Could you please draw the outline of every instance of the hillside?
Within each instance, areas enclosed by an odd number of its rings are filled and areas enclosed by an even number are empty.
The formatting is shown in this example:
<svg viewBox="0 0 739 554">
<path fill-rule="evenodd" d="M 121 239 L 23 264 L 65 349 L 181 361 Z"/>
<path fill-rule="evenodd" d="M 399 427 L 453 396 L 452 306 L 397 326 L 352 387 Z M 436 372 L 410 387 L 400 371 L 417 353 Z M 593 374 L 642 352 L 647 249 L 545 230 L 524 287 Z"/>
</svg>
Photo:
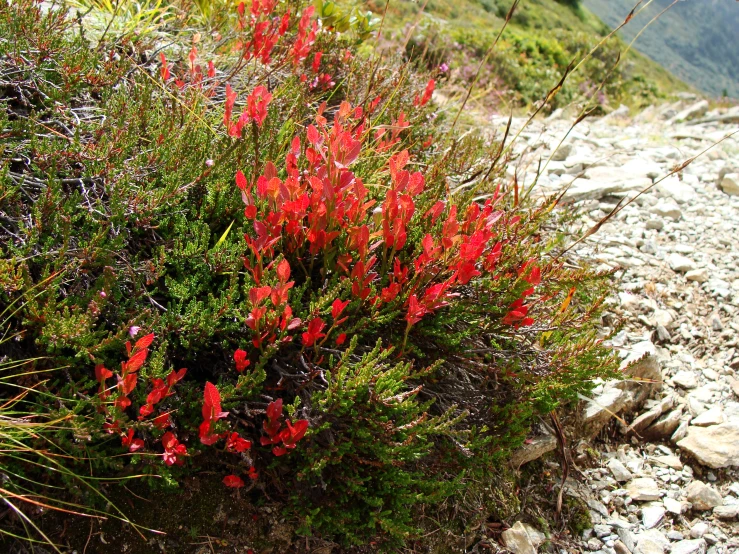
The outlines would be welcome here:
<svg viewBox="0 0 739 554">
<path fill-rule="evenodd" d="M 524 0 L 519 5 L 508 27 L 490 55 L 476 86 L 476 99 L 481 107 L 536 104 L 558 81 L 570 61 L 579 60 L 609 32 L 608 26 L 579 5 L 561 0 Z M 473 80 L 479 61 L 485 54 L 501 28 L 512 2 L 508 0 L 429 0 L 421 12 L 422 4 L 404 0 L 389 4 L 387 23 L 403 39 L 410 28 L 414 28 L 416 36 L 406 48 L 423 54 L 430 66 L 446 64 L 452 68 L 452 75 L 461 78 L 463 85 Z M 687 87 L 651 59 L 632 51 L 613 69 L 618 53 L 625 51 L 625 43 L 614 37 L 605 44 L 573 74 L 550 107 L 555 108 L 590 96 L 606 110 L 623 103 L 639 107 L 651 103 L 655 98 Z M 383 2 L 372 6 L 379 15 L 386 8 Z M 608 83 L 599 90 L 600 85 L 605 79 Z"/>
<path fill-rule="evenodd" d="M 639 50 L 688 83 L 711 95 L 739 98 L 739 51 L 736 40 L 736 35 L 739 28 L 739 4 L 734 0 L 680 1 L 656 21 L 639 37 L 635 45 Z M 584 4 L 608 24 L 616 27 L 634 6 L 634 0 L 584 0 Z M 620 31 L 624 39 L 631 42 L 639 30 L 657 14 L 671 4 L 671 0 L 655 0 L 648 7 Z"/>
</svg>

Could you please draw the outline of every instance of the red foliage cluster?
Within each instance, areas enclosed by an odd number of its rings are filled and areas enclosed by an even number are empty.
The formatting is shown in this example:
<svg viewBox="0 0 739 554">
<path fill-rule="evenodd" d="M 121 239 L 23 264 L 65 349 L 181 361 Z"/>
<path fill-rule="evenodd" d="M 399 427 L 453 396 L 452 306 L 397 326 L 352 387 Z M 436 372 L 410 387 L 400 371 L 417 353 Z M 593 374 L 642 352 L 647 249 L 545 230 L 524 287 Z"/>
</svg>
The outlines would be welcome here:
<svg viewBox="0 0 739 554">
<path fill-rule="evenodd" d="M 280 445 L 273 447 L 272 451 L 275 456 L 281 456 L 286 455 L 289 449 L 294 449 L 298 441 L 303 438 L 309 426 L 308 420 L 297 420 L 293 426 L 289 420 L 285 420 L 285 428 L 282 427 L 282 399 L 279 399 L 269 404 L 266 411 L 267 420 L 263 424 L 263 428 L 267 436 L 261 437 L 260 441 L 263 446 L 272 445 Z"/>
<path fill-rule="evenodd" d="M 128 360 L 121 363 L 121 372 L 117 377 L 118 381 L 116 398 L 113 403 L 114 410 L 108 410 L 107 401 L 112 393 L 105 385 L 107 379 L 113 377 L 114 373 L 100 364 L 95 367 L 96 380 L 101 384 L 97 396 L 101 400 L 100 411 L 106 414 L 108 420 L 103 426 L 108 433 L 118 433 L 121 437 L 122 446 L 132 453 L 143 449 L 145 445 L 142 439 L 134 438 L 135 430 L 131 427 L 124 431 L 121 427 L 122 423 L 121 415 L 131 406 L 130 394 L 136 389 L 138 381 L 138 372 L 147 359 L 149 347 L 154 339 L 154 334 L 148 334 L 137 341 L 133 347 L 128 340 L 125 345 L 128 356 Z M 152 389 L 147 395 L 146 404 L 140 407 L 138 420 L 143 421 L 155 412 L 155 406 L 166 398 L 172 395 L 175 384 L 184 378 L 187 370 L 183 368 L 178 371 L 171 371 L 165 379 L 152 379 Z M 171 432 L 166 432 L 162 439 L 164 450 L 163 459 L 167 465 L 181 465 L 187 452 L 185 446 L 181 444 Z M 154 427 L 161 430 L 165 429 L 171 425 L 169 413 L 164 412 L 150 420 Z"/>
</svg>

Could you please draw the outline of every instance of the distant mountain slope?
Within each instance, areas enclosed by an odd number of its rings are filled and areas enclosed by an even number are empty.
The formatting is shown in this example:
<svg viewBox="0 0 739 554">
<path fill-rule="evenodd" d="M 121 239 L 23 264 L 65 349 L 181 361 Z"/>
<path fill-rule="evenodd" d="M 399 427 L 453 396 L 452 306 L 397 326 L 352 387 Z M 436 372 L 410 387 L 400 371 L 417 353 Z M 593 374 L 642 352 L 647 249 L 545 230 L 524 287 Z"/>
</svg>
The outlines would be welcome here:
<svg viewBox="0 0 739 554">
<path fill-rule="evenodd" d="M 387 7 L 387 26 L 406 44 L 408 53 L 423 58 L 428 66 L 452 67 L 455 83 L 467 87 L 474 79 L 476 90 L 473 101 L 481 107 L 497 109 L 501 106 L 530 106 L 546 97 L 548 91 L 557 84 L 569 62 L 581 60 L 610 30 L 606 24 L 582 6 L 581 0 L 521 0 L 507 28 L 488 57 L 486 53 L 494 41 L 514 0 L 393 0 Z M 616 67 L 616 61 L 626 46 L 619 37 L 606 42 L 571 75 L 560 92 L 550 103 L 549 108 L 553 109 L 589 98 L 606 110 L 623 104 L 642 107 L 665 95 L 688 88 L 685 84 L 653 60 L 632 49 Z M 368 4 L 380 17 L 386 10 L 386 0 L 371 0 Z M 484 56 L 488 60 L 477 78 L 475 69 Z M 405 40 L 411 26 L 417 31 L 411 41 Z"/>
<path fill-rule="evenodd" d="M 646 29 L 634 44 L 637 49 L 661 64 L 684 81 L 713 96 L 727 95 L 739 99 L 739 3 L 735 0 L 684 0 L 679 2 Z M 636 0 L 583 0 L 584 5 L 611 27 L 619 25 L 636 3 Z M 643 26 L 674 0 L 654 0 L 652 4 L 621 30 L 622 37 L 628 42 L 632 40 Z"/>
</svg>

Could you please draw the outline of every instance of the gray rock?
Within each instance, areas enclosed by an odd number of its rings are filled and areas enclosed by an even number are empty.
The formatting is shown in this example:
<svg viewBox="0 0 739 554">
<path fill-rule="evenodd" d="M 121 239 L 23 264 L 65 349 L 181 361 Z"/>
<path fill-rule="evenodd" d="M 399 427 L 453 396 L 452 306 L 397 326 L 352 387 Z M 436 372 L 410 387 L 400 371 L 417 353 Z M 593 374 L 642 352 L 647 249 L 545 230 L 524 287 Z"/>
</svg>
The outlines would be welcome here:
<svg viewBox="0 0 739 554">
<path fill-rule="evenodd" d="M 629 482 L 626 488 L 628 494 L 633 500 L 640 501 L 650 501 L 659 500 L 661 497 L 661 492 L 657 483 L 653 478 L 636 478 Z"/>
<path fill-rule="evenodd" d="M 623 463 L 616 458 L 612 458 L 608 463 L 607 466 L 613 475 L 614 479 L 618 482 L 626 482 L 632 479 L 633 475 Z"/>
<path fill-rule="evenodd" d="M 704 116 L 708 111 L 710 105 L 707 100 L 702 100 L 678 112 L 671 120 L 671 122 L 678 123 Z"/>
<path fill-rule="evenodd" d="M 642 522 L 646 530 L 647 529 L 652 529 L 658 526 L 662 521 L 665 515 L 666 511 L 663 505 L 655 502 L 647 504 L 642 507 Z"/>
<path fill-rule="evenodd" d="M 514 468 L 518 468 L 523 465 L 534 460 L 538 459 L 545 454 L 557 448 L 557 440 L 552 434 L 544 434 L 531 439 L 517 449 L 512 455 L 509 464 Z"/>
<path fill-rule="evenodd" d="M 651 440 L 661 440 L 666 439 L 673 434 L 680 424 L 683 410 L 683 406 L 679 405 L 676 409 L 663 416 L 643 431 L 643 436 Z"/>
<path fill-rule="evenodd" d="M 702 539 L 697 539 L 693 540 L 683 540 L 672 545 L 671 554 L 705 554 L 706 550 L 706 542 Z"/>
<path fill-rule="evenodd" d="M 567 159 L 573 152 L 574 147 L 572 143 L 568 142 L 565 142 L 552 154 L 551 159 L 554 161 L 563 161 Z"/>
<path fill-rule="evenodd" d="M 739 173 L 730 173 L 723 176 L 720 183 L 720 187 L 723 192 L 729 195 L 735 196 L 739 196 Z"/>
<path fill-rule="evenodd" d="M 515 554 L 536 554 L 537 551 L 524 525 L 520 522 L 516 522 L 511 528 L 502 533 L 502 538 L 506 548 Z"/>
<path fill-rule="evenodd" d="M 703 522 L 704 521 L 700 521 L 692 526 L 690 530 L 690 534 L 693 539 L 701 538 L 707 533 L 709 528 L 707 523 Z"/>
<path fill-rule="evenodd" d="M 688 370 L 680 370 L 673 376 L 672 380 L 674 384 L 681 387 L 685 389 L 692 389 L 698 387 L 698 381 L 695 372 Z"/>
<path fill-rule="evenodd" d="M 616 532 L 620 539 L 630 551 L 634 551 L 636 547 L 637 543 L 637 537 L 630 530 L 623 528 L 617 528 Z"/>
<path fill-rule="evenodd" d="M 619 388 L 611 387 L 590 401 L 585 409 L 583 417 L 584 433 L 590 436 L 597 434 L 612 416 L 620 412 L 630 399 L 628 394 Z"/>
<path fill-rule="evenodd" d="M 694 480 L 687 488 L 687 500 L 692 504 L 694 509 L 702 511 L 711 509 L 715 507 L 724 504 L 721 495 L 713 488 L 698 480 Z"/>
<path fill-rule="evenodd" d="M 693 456 L 702 464 L 715 469 L 733 466 L 739 466 L 739 422 L 731 421 L 727 423 L 703 428 L 690 426 L 687 437 L 678 442 L 679 447 Z"/>
<path fill-rule="evenodd" d="M 713 515 L 720 519 L 728 520 L 733 519 L 739 517 L 739 504 L 734 504 L 732 505 L 716 506 L 713 510 Z"/>
</svg>

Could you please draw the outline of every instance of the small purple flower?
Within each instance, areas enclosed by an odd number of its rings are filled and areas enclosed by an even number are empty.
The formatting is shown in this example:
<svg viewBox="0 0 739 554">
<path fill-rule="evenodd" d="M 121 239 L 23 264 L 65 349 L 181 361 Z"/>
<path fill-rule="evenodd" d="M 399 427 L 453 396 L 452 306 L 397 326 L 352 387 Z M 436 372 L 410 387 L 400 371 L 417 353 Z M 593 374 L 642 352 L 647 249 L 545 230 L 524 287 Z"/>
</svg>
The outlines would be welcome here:
<svg viewBox="0 0 739 554">
<path fill-rule="evenodd" d="M 140 327 L 138 326 L 131 326 L 129 329 L 129 334 L 131 338 L 134 338 L 139 331 L 140 331 Z"/>
<path fill-rule="evenodd" d="M 107 295 L 104 291 L 100 291 L 99 294 L 100 297 L 102 298 L 106 298 L 107 296 Z"/>
<path fill-rule="evenodd" d="M 214 161 L 212 159 L 208 159 L 205 161 L 205 165 L 208 167 L 212 167 L 214 165 Z"/>
<path fill-rule="evenodd" d="M 438 68 L 440 72 L 445 73 L 448 71 L 449 71 L 449 67 L 447 63 L 443 62 Z"/>
</svg>

